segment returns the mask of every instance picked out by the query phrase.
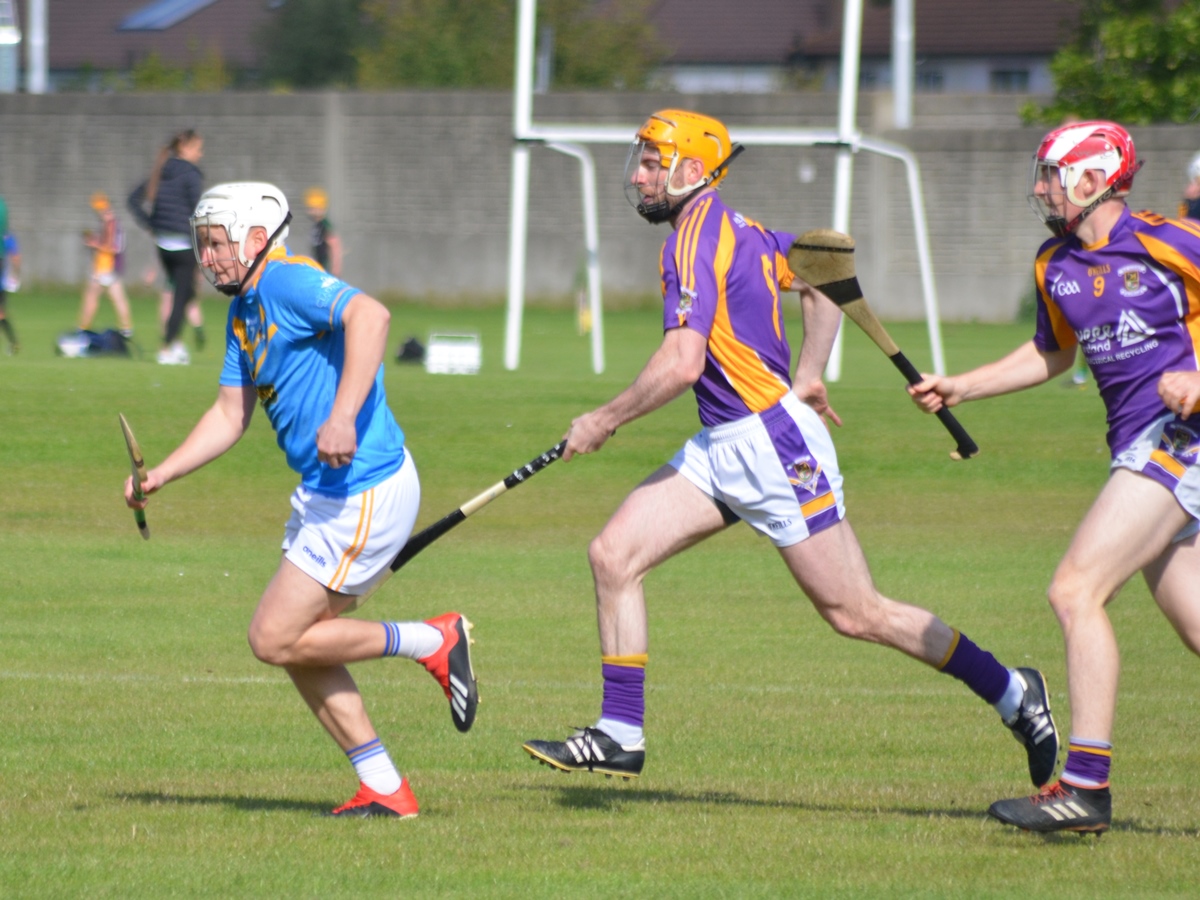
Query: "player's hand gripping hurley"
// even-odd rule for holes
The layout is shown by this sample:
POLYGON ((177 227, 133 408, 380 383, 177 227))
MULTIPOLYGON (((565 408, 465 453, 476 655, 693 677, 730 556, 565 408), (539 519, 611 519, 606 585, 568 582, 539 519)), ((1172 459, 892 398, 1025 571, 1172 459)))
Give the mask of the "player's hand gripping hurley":
MULTIPOLYGON (((133 483, 133 498, 140 501, 146 499, 141 490, 141 485, 147 479, 143 454, 125 417, 119 413, 119 418, 130 460, 133 483)), ((133 509, 134 517, 143 539, 149 540, 150 536, 144 510, 140 509, 133 509)))
MULTIPOLYGON (((828 297, 871 338, 900 371, 910 384, 918 384, 922 379, 920 373, 902 353, 865 301, 856 276, 853 254, 855 243, 851 236, 829 229, 816 229, 796 237, 788 255, 789 266, 796 275, 828 297)), ((957 460, 970 458, 980 452, 977 445, 950 411, 944 407, 935 414, 957 442, 957 448, 949 455, 957 460)))

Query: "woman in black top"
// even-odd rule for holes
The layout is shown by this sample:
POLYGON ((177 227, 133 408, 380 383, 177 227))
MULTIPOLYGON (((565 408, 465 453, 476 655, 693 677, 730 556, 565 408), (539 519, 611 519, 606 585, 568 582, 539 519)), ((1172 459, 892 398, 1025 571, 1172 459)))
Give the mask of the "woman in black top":
POLYGON ((202 174, 196 164, 203 155, 203 138, 192 129, 178 133, 161 151, 148 181, 138 186, 128 198, 128 205, 139 223, 153 233, 164 272, 173 289, 172 310, 166 325, 162 350, 158 354, 158 363, 180 365, 190 362, 187 351, 179 337, 187 305, 194 295, 196 262, 191 243, 190 219, 202 192, 202 174))

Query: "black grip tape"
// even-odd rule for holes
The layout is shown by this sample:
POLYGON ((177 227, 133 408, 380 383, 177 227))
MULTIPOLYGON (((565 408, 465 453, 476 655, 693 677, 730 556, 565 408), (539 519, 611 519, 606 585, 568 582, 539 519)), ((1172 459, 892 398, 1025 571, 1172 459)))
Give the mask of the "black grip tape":
POLYGON ((863 294, 856 276, 852 276, 851 278, 818 286, 814 286, 837 305, 841 306, 863 298, 863 294))
MULTIPOLYGON (((979 450, 978 446, 965 430, 948 408, 943 406, 935 415, 956 441, 958 455, 965 460, 978 454, 979 450)), ((918 384, 922 379, 919 372, 900 351, 889 358, 910 384, 918 384)))

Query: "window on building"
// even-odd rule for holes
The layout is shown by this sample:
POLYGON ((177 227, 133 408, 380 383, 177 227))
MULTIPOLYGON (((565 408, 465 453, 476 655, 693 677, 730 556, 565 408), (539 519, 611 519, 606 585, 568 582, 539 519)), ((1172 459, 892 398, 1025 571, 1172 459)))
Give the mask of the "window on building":
POLYGON ((915 75, 915 89, 920 92, 933 93, 944 91, 945 80, 943 72, 936 70, 918 70, 915 75))
POLYGON ((993 70, 990 74, 990 88, 993 93, 1027 92, 1029 88, 1029 70, 993 70))

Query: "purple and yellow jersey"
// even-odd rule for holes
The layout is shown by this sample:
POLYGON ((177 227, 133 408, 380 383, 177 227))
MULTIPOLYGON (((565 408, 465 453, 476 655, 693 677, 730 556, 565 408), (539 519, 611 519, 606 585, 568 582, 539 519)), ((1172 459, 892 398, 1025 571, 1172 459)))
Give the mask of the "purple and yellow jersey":
POLYGON ((1157 417, 1167 411, 1157 393, 1159 375, 1171 370, 1196 371, 1200 364, 1200 223, 1166 219, 1150 212, 1131 213, 1125 208, 1106 241, 1085 247, 1076 236, 1047 241, 1040 249, 1034 266, 1039 301, 1034 345, 1047 352, 1080 344, 1107 410, 1108 443, 1114 458, 1157 417))
POLYGON ((349 465, 334 469, 318 459, 316 432, 330 414, 343 369, 345 350, 342 316, 347 305, 360 291, 323 272, 311 258, 287 256, 284 248, 272 250, 253 285, 231 301, 227 326, 226 356, 219 384, 234 387, 254 386, 291 468, 301 475, 303 486, 324 494, 343 496, 368 490, 398 471, 405 458, 404 436, 386 403, 382 365, 356 419, 358 449, 349 465))
POLYGON ((660 264, 664 309, 664 329, 688 327, 708 338, 705 370, 694 386, 702 425, 711 427, 770 409, 791 388, 789 349, 778 291, 791 285, 793 277, 785 258, 794 238, 793 234, 769 231, 727 207, 713 191, 700 198, 664 244, 660 264))

